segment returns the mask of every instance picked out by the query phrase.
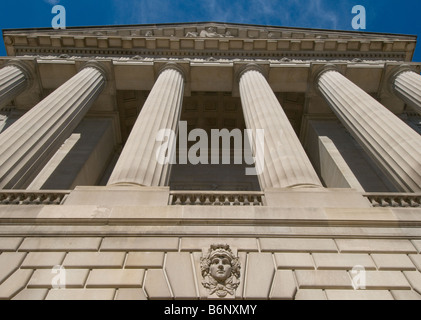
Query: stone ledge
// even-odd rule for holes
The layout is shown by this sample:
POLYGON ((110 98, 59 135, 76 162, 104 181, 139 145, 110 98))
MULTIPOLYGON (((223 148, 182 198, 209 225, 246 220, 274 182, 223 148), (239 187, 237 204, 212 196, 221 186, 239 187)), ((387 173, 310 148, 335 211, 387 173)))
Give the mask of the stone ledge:
POLYGON ((204 225, 199 226, 189 225, 174 225, 170 226, 162 225, 125 226, 113 225, 90 225, 86 226, 80 225, 22 225, 0 226, 0 237, 85 237, 136 237, 140 235, 146 237, 191 237, 228 238, 237 237, 241 238, 260 237, 276 238, 279 237, 287 237, 295 239, 308 238, 321 238, 330 237, 340 239, 404 239, 408 240, 421 239, 421 228, 381 227, 372 226, 370 227, 353 226, 348 227, 328 226, 266 226, 240 225, 236 226, 230 225, 204 225))
POLYGON ((319 188, 307 189, 265 189, 265 198, 268 206, 275 207, 289 207, 292 202, 298 207, 311 208, 370 208, 371 206, 368 200, 363 197, 362 194, 351 189, 317 189, 319 188))
POLYGON ((261 51, 270 54, 275 54, 279 50, 286 52, 305 52, 307 56, 313 53, 328 51, 336 57, 342 54, 369 56, 371 52, 381 56, 396 56, 407 61, 407 53, 414 50, 416 39, 398 39, 396 35, 393 40, 384 38, 368 39, 359 35, 357 39, 354 34, 351 40, 336 37, 326 38, 304 38, 293 37, 279 37, 273 38, 267 36, 259 39, 255 36, 245 35, 241 38, 233 37, 210 38, 202 37, 187 37, 181 33, 176 37, 165 35, 141 35, 127 36, 86 34, 78 35, 63 35, 59 37, 42 33, 13 35, 13 33, 7 32, 4 37, 8 40, 7 48, 9 53, 13 51, 19 53, 27 50, 48 51, 66 53, 69 46, 74 51, 85 50, 92 53, 103 54, 110 51, 128 55, 133 51, 140 50, 148 50, 157 53, 157 51, 170 51, 175 50, 187 51, 189 55, 204 49, 211 51, 227 51, 236 53, 261 51))
POLYGON ((80 205, 95 205, 100 203, 103 206, 164 206, 168 204, 169 194, 169 188, 164 187, 162 188, 149 188, 129 186, 116 186, 112 187, 78 187, 73 191, 69 195, 65 201, 63 206, 80 205))

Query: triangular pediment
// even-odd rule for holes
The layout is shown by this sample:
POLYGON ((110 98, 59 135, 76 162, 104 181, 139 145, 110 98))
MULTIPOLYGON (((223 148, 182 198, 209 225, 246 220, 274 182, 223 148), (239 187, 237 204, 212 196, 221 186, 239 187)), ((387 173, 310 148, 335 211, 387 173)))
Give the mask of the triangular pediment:
POLYGON ((3 34, 8 55, 41 54, 101 55, 110 56, 120 55, 162 56, 174 56, 193 57, 206 55, 211 56, 220 56, 225 52, 227 57, 233 54, 247 56, 252 58, 279 57, 301 58, 305 57, 316 58, 348 58, 410 60, 415 50, 416 36, 359 32, 265 26, 208 22, 202 23, 190 23, 88 27, 72 27, 64 30, 44 29, 26 29, 4 30, 3 34))
POLYGON ((214 22, 204 22, 202 23, 157 24, 139 25, 107 26, 81 27, 71 27, 64 30, 55 30, 51 28, 6 30, 7 33, 25 33, 32 34, 36 33, 61 35, 98 36, 146 37, 162 37, 191 38, 227 38, 250 39, 333 39, 339 38, 346 39, 356 38, 387 39, 414 39, 414 36, 393 34, 329 30, 302 28, 295 28, 272 26, 222 23, 214 22))

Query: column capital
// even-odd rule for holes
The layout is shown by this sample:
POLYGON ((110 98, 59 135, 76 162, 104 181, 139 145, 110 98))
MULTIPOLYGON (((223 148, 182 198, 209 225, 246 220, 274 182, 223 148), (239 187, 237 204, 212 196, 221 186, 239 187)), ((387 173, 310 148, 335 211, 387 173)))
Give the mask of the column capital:
POLYGON ((18 68, 24 74, 27 81, 26 89, 30 88, 34 85, 36 77, 36 72, 34 66, 31 62, 31 61, 15 59, 12 59, 5 64, 4 67, 11 66, 18 68))
POLYGON ((411 66, 407 64, 404 64, 392 69, 390 72, 387 81, 388 79, 388 83, 389 91, 392 93, 394 93, 395 87, 395 82, 398 76, 405 72, 410 72, 408 71, 415 72, 413 68, 411 68, 411 66))
POLYGON ((175 70, 179 72, 182 76, 185 82, 187 81, 188 77, 188 72, 182 65, 175 62, 169 62, 164 65, 158 70, 157 74, 158 78, 164 71, 169 70, 175 70))
POLYGON ((327 72, 331 71, 335 71, 343 75, 343 72, 340 67, 334 64, 330 63, 322 67, 314 73, 312 77, 313 83, 317 92, 319 92, 319 88, 318 85, 320 77, 327 72))
POLYGON ((386 77, 389 92, 393 94, 410 106, 416 111, 421 114, 421 76, 418 70, 407 64, 403 64, 403 65, 393 68, 389 72, 389 77, 386 77))
POLYGON ((80 71, 86 68, 94 68, 98 70, 102 75, 103 76, 105 81, 108 82, 110 81, 111 77, 111 70, 104 64, 99 61, 95 60, 90 60, 81 65, 78 71, 80 71))
POLYGON ((250 71, 256 71, 260 73, 267 79, 268 77, 268 72, 264 67, 264 66, 254 63, 250 63, 242 66, 237 70, 235 78, 236 78, 238 84, 244 74, 250 71))

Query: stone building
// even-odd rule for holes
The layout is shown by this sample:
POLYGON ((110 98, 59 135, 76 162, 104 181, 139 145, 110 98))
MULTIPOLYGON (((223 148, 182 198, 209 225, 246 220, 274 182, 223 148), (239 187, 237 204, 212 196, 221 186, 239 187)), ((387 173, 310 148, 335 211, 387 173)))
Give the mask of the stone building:
POLYGON ((0 298, 7 299, 421 299, 421 63, 412 62, 417 40, 415 36, 213 23, 102 27, 70 28, 65 30, 39 29, 4 30, 3 35, 8 56, 0 58, 0 298), (233 136, 220 143, 195 139, 204 133, 213 138, 215 131, 242 134, 239 145, 233 136), (163 155, 178 161, 160 162, 156 152, 166 144, 163 155), (161 129, 176 133, 159 140, 161 129), (246 153, 255 161, 245 163, 246 153))

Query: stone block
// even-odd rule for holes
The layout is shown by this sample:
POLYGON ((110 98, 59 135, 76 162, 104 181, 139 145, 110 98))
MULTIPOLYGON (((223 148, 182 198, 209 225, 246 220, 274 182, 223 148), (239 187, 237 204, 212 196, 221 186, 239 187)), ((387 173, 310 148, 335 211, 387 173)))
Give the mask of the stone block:
POLYGON ((246 271, 247 270, 245 289, 245 299, 268 299, 270 292, 275 271, 275 267, 273 259, 272 254, 266 253, 251 253, 248 255, 246 271))
POLYGON ((111 253, 103 252, 98 253, 96 252, 70 252, 66 257, 62 265, 66 268, 77 268, 87 269, 122 268, 123 266, 126 254, 125 252, 109 252, 111 253))
POLYGON ((68 301, 77 300, 75 301, 84 300, 90 300, 94 301, 101 300, 113 300, 115 295, 115 289, 68 289, 64 290, 50 290, 45 300, 63 300, 68 301))
POLYGON ((197 299, 198 295, 196 291, 196 287, 195 278, 193 271, 193 266, 190 254, 188 253, 168 253, 166 261, 165 271, 168 277, 169 282, 173 292, 175 299, 197 299))
POLYGON ((284 190, 286 189, 265 189, 265 196, 268 206, 275 207, 281 207, 286 208, 290 207, 299 208, 371 208, 369 201, 359 193, 351 189, 312 189, 314 190, 309 189, 305 190, 301 189, 291 190, 293 189, 284 190))
POLYGON ((383 290, 384 291, 378 290, 326 290, 326 294, 329 300, 394 300, 393 296, 389 291, 383 290))
POLYGON ((376 266, 373 261, 368 254, 341 254, 319 253, 315 253, 313 256, 318 270, 351 270, 357 266, 363 266, 367 270, 376 270, 376 266))
POLYGON ((421 273, 421 255, 409 255, 409 256, 411 260, 417 268, 419 272, 420 271, 421 273))
POLYGON ((330 239, 301 239, 279 238, 260 238, 260 245, 262 252, 338 252, 337 248, 334 241, 330 239))
POLYGON ((298 291, 296 295, 295 300, 300 300, 307 301, 305 300, 321 301, 328 300, 324 291, 320 289, 305 289, 303 290, 298 290, 298 291))
POLYGON ((18 247, 19 247, 23 240, 23 238, 5 238, 1 237, 0 240, 0 252, 12 252, 17 251, 18 247))
POLYGON ((421 300, 421 295, 414 291, 404 290, 392 290, 391 293, 393 296, 395 300, 413 301, 417 301, 421 300))
POLYGON ((89 270, 75 269, 65 270, 65 277, 61 278, 66 282, 62 283, 58 280, 59 272, 53 272, 56 270, 44 269, 35 270, 28 284, 28 288, 32 289, 37 288, 53 288, 54 285, 64 286, 64 288, 83 288, 89 273, 89 270))
POLYGON ((197 252, 193 252, 192 254, 194 262, 195 273, 196 279, 195 279, 197 284, 198 284, 199 295, 200 299, 207 299, 209 294, 207 289, 202 285, 203 277, 201 273, 201 263, 202 253, 197 252))
POLYGON ((45 299, 47 295, 49 290, 47 289, 25 289, 15 296, 12 300, 23 301, 38 301, 43 300, 45 299))
POLYGON ((414 290, 419 294, 421 294, 421 273, 417 271, 407 271, 403 272, 406 278, 414 290))
POLYGON ((415 248, 409 240, 387 240, 365 239, 337 239, 336 242, 339 248, 341 253, 402 253, 406 254, 417 253, 415 248))
POLYGON ((145 284, 145 291, 150 299, 154 300, 155 299, 159 300, 168 299, 172 299, 171 293, 169 289, 167 281, 164 274, 163 270, 158 270, 154 269, 152 270, 148 270, 146 275, 145 284))
POLYGON ((21 264, 24 259, 26 255, 25 253, 5 252, 7 253, 2 253, 0 256, 0 284, 2 283, 21 266, 21 264))
POLYGON ((272 289, 269 298, 272 300, 293 300, 297 291, 296 283, 293 272, 288 270, 279 270, 276 271, 272 289))
POLYGON ((66 254, 65 252, 30 252, 26 257, 22 264, 22 268, 27 269, 50 269, 60 264, 61 266, 66 254))
POLYGON ((0 300, 9 300, 12 298, 25 288, 30 278, 33 273, 33 270, 23 270, 19 269, 14 273, 5 281, 0 285, 0 300))
POLYGON ((118 187, 78 187, 70 193, 64 204, 65 206, 94 205, 100 204, 103 206, 110 206, 112 207, 121 206, 125 207, 130 206, 164 206, 168 205, 169 195, 169 188, 145 188, 141 187, 137 188, 120 186, 118 187))
POLYGON ((178 251, 179 243, 179 238, 168 238, 134 237, 130 238, 105 238, 102 243, 101 247, 101 251, 161 251, 163 252, 178 251))
MULTIPOLYGON (((17 205, 9 205, 5 206, 0 206, 0 220, 14 219, 18 221, 26 219, 34 219, 38 217, 39 213, 43 210, 44 206, 32 205, 27 205, 23 206, 17 205)), ((22 242, 23 238, 13 237, 0 237, 0 246, 4 240, 7 245, 7 242, 11 241, 12 244, 15 240, 19 244, 22 242)), ((0 131, 1 129, 1 114, 0 116, 0 131)), ((11 121, 13 122, 9 124, 11 124, 15 121, 11 121)), ((15 251, 17 250, 12 250, 15 251)))
POLYGON ((314 270, 315 268, 313 260, 310 254, 302 253, 275 253, 275 261, 278 269, 285 269, 296 270, 301 269, 314 270))
POLYGON ((97 269, 92 271, 89 278, 87 282, 87 288, 141 288, 143 284, 144 274, 145 270, 132 269, 128 270, 108 269, 97 269))
POLYGON ((141 289, 118 289, 116 295, 115 300, 132 301, 140 301, 147 300, 147 298, 143 290, 141 289))
POLYGON ((397 271, 401 270, 402 271, 415 271, 417 270, 415 266, 407 255, 401 254, 374 254, 371 255, 375 262, 378 267, 378 270, 383 271, 392 271, 396 270, 397 271))
POLYGON ((244 289, 245 284, 246 280, 246 271, 245 267, 247 263, 247 255, 249 255, 245 252, 239 252, 238 255, 238 257, 242 267, 241 266, 240 275, 240 283, 238 289, 237 287, 236 295, 236 299, 243 299, 244 289))
POLYGON ((163 267, 165 254, 162 252, 130 252, 128 255, 125 267, 127 268, 150 269, 159 269, 163 267))
POLYGON ((416 248, 419 254, 420 252, 421 254, 421 240, 413 240, 412 242, 413 244, 416 248))
POLYGON ((73 238, 26 238, 23 242, 19 249, 19 251, 25 252, 29 251, 46 252, 57 252, 64 251, 62 252, 81 251, 98 251, 101 242, 101 238, 86 238, 77 237, 73 238))
POLYGON ((346 271, 317 271, 297 270, 295 272, 297 279, 299 289, 351 289, 353 288, 352 284, 351 279, 346 271))
POLYGON ((366 289, 369 290, 410 290, 411 286, 410 285, 405 277, 402 272, 388 271, 366 271, 366 289))

